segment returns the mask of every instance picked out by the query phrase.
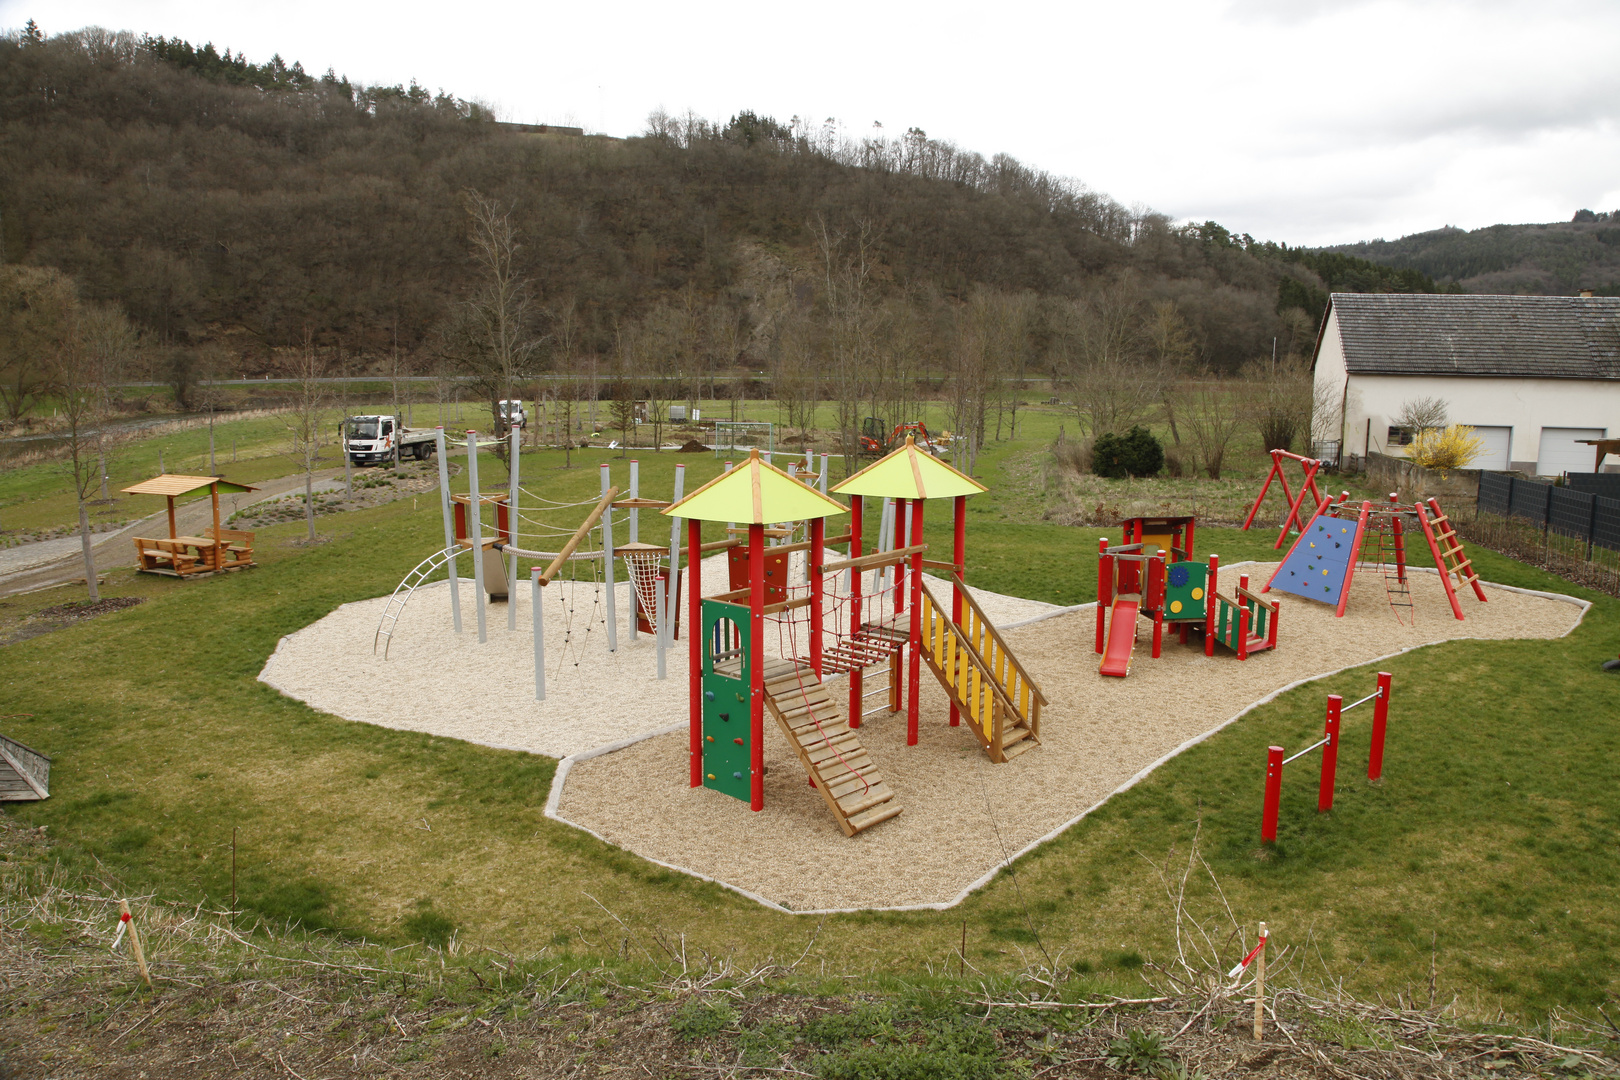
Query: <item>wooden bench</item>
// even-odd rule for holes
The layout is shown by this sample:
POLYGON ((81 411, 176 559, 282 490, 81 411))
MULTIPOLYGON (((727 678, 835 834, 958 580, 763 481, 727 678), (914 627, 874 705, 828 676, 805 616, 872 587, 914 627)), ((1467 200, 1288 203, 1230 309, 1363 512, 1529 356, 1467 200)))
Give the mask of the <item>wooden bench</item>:
POLYGON ((200 558, 185 551, 187 546, 171 539, 134 538, 137 555, 138 569, 145 571, 171 572, 181 576, 195 571, 200 558))
POLYGON ((254 565, 252 554, 255 532, 210 527, 205 530, 206 534, 222 544, 220 569, 229 569, 254 565))

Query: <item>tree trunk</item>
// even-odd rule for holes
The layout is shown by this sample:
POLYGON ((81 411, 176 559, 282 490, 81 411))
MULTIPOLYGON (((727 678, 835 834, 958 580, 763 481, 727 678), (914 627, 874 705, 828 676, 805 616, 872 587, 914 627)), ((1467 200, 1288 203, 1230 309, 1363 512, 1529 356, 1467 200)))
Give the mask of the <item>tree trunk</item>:
POLYGON ((96 602, 100 599, 89 525, 86 501, 81 497, 78 501, 79 527, 85 568, 88 597, 91 602, 96 602))
POLYGON ((98 433, 97 439, 98 469, 100 488, 100 497, 103 503, 110 502, 107 484, 107 475, 104 450, 101 437, 98 433))
POLYGON ((305 485, 306 501, 306 518, 309 541, 313 542, 316 538, 315 517, 313 508, 312 485, 312 469, 306 467, 306 481, 305 485))

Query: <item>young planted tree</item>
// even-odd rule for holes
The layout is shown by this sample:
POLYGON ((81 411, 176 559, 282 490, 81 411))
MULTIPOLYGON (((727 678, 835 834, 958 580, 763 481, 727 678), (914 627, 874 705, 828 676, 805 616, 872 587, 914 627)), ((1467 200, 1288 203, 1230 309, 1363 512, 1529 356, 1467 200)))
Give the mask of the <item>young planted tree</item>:
POLYGON ((1175 408, 1181 419, 1181 427, 1193 454, 1195 468, 1201 468, 1210 479, 1219 479, 1224 466, 1224 458, 1233 440, 1249 420, 1238 394, 1242 394, 1242 386, 1231 387, 1212 373, 1200 378, 1182 380, 1174 396, 1175 408))
POLYGON ((1314 385, 1310 366, 1302 356, 1287 354, 1278 359, 1252 361, 1243 367, 1241 392, 1250 421, 1261 440, 1263 449, 1291 451, 1297 438, 1309 435, 1313 404, 1314 385))
POLYGON ((459 361, 490 403, 493 433, 504 439, 507 429, 498 401, 514 397, 517 380, 528 377, 534 355, 543 342, 534 328, 539 316, 530 281, 521 274, 518 264, 519 243, 511 206, 469 190, 463 199, 470 221, 469 237, 476 274, 475 284, 461 306, 450 337, 459 361))
POLYGON ((305 479, 305 511, 308 541, 313 542, 316 538, 313 498, 313 480, 325 434, 323 412, 325 404, 325 390, 320 380, 323 372, 311 331, 306 330, 303 345, 292 364, 293 396, 292 407, 284 416, 288 439, 288 453, 297 461, 305 479))
POLYGON ((59 403, 59 415, 66 427, 62 434, 68 451, 67 464, 75 491, 88 596, 92 602, 100 600, 87 504, 103 473, 97 448, 106 416, 110 389, 131 361, 136 337, 120 310, 72 302, 53 312, 56 330, 47 362, 48 386, 59 403))

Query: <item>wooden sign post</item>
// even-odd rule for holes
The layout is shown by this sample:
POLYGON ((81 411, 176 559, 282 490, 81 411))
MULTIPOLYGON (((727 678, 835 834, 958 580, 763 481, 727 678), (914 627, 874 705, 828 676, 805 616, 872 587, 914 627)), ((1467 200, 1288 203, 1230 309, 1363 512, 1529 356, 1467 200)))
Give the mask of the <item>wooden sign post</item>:
POLYGON ((1257 1041, 1262 1040, 1264 1023, 1264 1003, 1266 960, 1267 926, 1262 921, 1259 925, 1259 949, 1255 961, 1256 967, 1253 1026, 1253 1038, 1257 1041))
POLYGON ((133 921, 132 914, 127 901, 120 900, 120 919, 126 928, 129 936, 132 953, 136 961, 139 974, 148 987, 153 988, 137 929, 133 921))

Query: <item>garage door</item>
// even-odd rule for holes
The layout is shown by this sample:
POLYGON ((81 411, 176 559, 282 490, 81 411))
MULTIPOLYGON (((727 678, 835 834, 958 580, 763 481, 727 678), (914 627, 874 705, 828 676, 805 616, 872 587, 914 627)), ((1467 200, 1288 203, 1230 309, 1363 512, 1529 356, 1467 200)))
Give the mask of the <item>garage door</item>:
POLYGON ((1509 468, 1511 436, 1512 428, 1497 426, 1475 426, 1473 431, 1483 444, 1482 452, 1469 466, 1469 468, 1497 471, 1505 471, 1509 468))
POLYGON ((1567 472, 1592 472, 1595 448, 1576 442, 1582 439, 1602 439, 1605 434, 1604 429, 1584 429, 1543 427, 1541 431, 1537 465, 1537 475, 1557 475, 1567 472))

